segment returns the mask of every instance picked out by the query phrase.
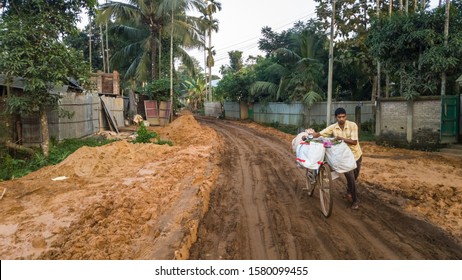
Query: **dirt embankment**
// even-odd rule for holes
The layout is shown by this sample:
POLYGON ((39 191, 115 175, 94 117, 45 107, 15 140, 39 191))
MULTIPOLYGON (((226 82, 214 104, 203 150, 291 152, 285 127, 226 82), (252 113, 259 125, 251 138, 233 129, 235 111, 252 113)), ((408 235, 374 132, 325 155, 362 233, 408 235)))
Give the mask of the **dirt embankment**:
POLYGON ((42 169, 18 180, 0 183, 0 190, 8 188, 0 203, 0 259, 183 259, 189 257, 189 248, 196 238, 197 226, 207 208, 211 189, 219 173, 217 164, 222 146, 221 140, 212 129, 199 125, 190 114, 176 120, 167 127, 157 129, 162 138, 173 140, 173 147, 150 144, 133 144, 123 140, 101 147, 79 149, 60 164, 42 169), (51 180, 63 176, 67 179, 58 181, 51 180))

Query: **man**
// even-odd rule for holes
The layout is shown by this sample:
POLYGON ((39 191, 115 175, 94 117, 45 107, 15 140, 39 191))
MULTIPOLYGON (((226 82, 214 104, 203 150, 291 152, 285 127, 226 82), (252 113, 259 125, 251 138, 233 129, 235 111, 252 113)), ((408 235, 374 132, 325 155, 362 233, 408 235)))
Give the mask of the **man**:
POLYGON ((358 178, 361 167, 362 157, 362 151, 359 144, 358 131, 358 126, 353 122, 347 120, 346 112, 344 108, 336 108, 335 115, 337 122, 327 127, 323 130, 318 133, 314 133, 313 136, 316 137, 322 136, 326 137, 330 137, 334 136, 337 140, 341 140, 345 142, 351 150, 353 154, 357 164, 357 168, 348 172, 344 173, 347 181, 347 192, 346 197, 352 202, 351 209, 357 210, 359 207, 356 191, 356 179, 358 178))

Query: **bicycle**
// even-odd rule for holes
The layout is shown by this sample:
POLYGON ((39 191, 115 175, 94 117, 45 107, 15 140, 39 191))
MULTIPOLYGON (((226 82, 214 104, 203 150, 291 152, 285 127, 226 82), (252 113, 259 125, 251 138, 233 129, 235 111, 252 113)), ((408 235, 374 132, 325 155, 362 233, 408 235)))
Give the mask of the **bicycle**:
MULTIPOLYGON (((332 177, 331 168, 324 158, 323 160, 318 163, 320 164, 318 169, 312 169, 306 168, 305 179, 306 188, 301 188, 307 191, 308 196, 312 197, 315 189, 318 184, 320 198, 321 211, 326 218, 327 218, 331 215, 333 206, 332 187, 332 177)), ((324 145, 324 147, 329 148, 331 145, 324 145)), ((332 139, 322 138, 329 141, 332 139)), ((318 139, 311 138, 310 141, 318 139)), ((308 139, 303 139, 304 142, 308 139)))

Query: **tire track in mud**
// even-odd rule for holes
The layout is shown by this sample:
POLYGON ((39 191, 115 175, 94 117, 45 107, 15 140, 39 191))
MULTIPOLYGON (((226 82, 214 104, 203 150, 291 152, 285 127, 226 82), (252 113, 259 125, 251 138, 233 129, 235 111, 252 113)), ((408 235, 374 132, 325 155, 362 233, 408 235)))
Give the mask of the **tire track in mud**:
POLYGON ((358 190, 361 201, 361 208, 355 211, 348 208, 349 204, 340 197, 345 190, 345 181, 342 177, 336 180, 334 186, 334 209, 331 217, 327 219, 321 215, 318 192, 312 197, 306 196, 300 189, 304 184, 303 170, 296 167, 289 144, 272 135, 263 133, 229 121, 205 119, 200 119, 202 123, 215 129, 224 139, 226 147, 221 164, 222 173, 212 193, 208 211, 199 228, 198 239, 191 249, 190 259, 462 259, 462 246, 438 228, 389 206, 367 191, 367 187, 360 184, 358 190))

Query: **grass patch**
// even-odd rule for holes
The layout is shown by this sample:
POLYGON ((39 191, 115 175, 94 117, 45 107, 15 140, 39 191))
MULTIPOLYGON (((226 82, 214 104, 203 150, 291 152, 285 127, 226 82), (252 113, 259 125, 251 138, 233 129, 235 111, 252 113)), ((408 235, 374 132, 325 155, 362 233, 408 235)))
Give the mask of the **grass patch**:
POLYGON ((289 125, 281 124, 278 122, 274 122, 270 124, 264 124, 267 126, 271 127, 288 134, 296 135, 299 133, 299 129, 297 126, 293 125, 289 125))
POLYGON ((376 138, 375 134, 369 131, 363 131, 359 132, 359 138, 360 142, 363 141, 375 141, 376 139, 376 138))
POLYGON ((60 143, 51 145, 48 158, 44 156, 40 149, 32 156, 15 151, 13 153, 4 148, 0 154, 0 162, 2 162, 2 167, 0 170, 0 180, 8 180, 12 178, 19 178, 39 169, 49 165, 54 165, 59 163, 65 159, 71 154, 81 147, 86 146, 93 147, 105 145, 115 141, 99 138, 90 137, 92 138, 78 139, 66 139, 60 143))

